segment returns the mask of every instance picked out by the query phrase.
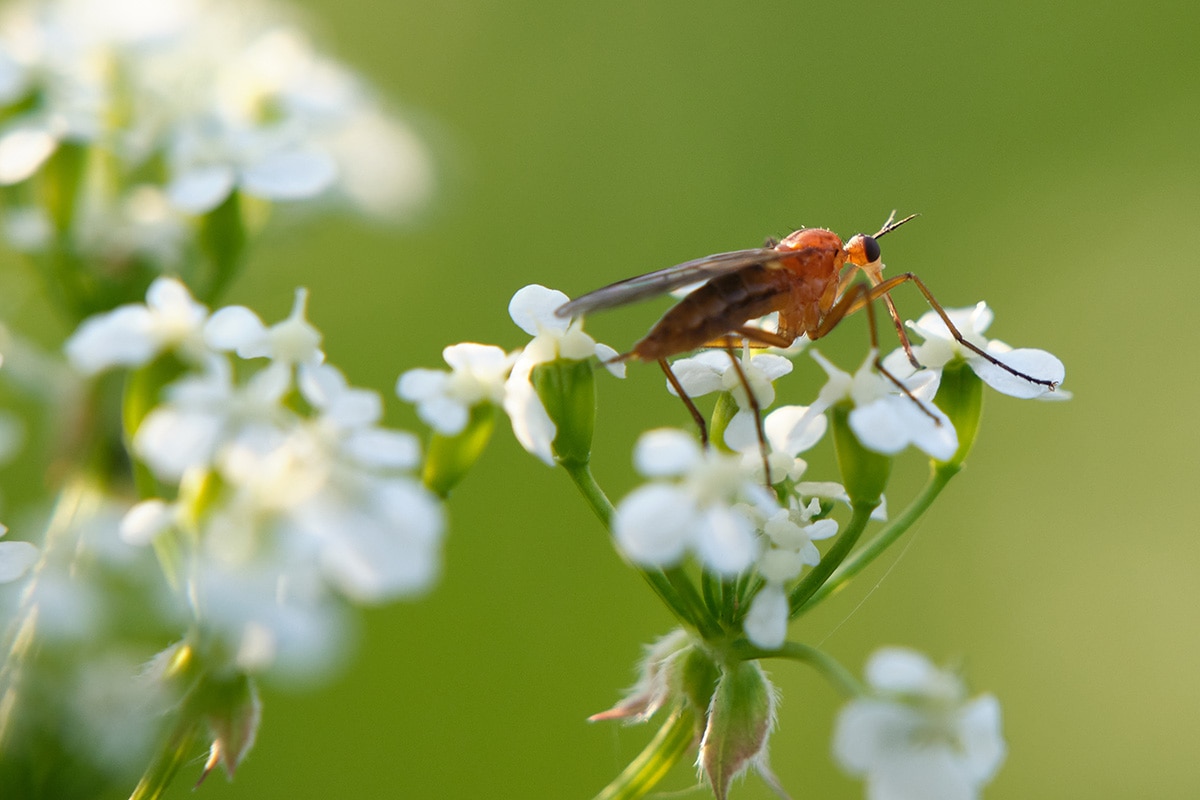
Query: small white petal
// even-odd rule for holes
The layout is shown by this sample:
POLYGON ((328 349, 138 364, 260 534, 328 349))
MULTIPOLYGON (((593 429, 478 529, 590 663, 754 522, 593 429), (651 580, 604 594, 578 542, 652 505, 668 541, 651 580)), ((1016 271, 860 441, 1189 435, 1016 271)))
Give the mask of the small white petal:
POLYGON ((218 310, 209 318, 204 328, 204 338, 206 343, 215 350, 226 352, 237 350, 264 340, 268 331, 256 313, 244 306, 228 306, 218 310))
MULTIPOLYGON (((677 360, 670 367, 686 393, 691 397, 701 396, 724 388, 722 379, 725 371, 730 365, 727 354, 721 351, 706 351, 694 356, 677 360)), ((667 387, 671 395, 679 396, 668 380, 667 387)))
POLYGON ((421 368, 416 368, 403 373, 397 381, 396 392, 401 399, 414 403, 424 402, 443 393, 450 378, 450 374, 444 371, 421 368))
POLYGON ((167 187, 167 195, 172 204, 184 211, 195 214, 203 214, 212 210, 222 203, 233 190, 236 180, 234 169, 227 165, 216 165, 187 170, 175 177, 167 187))
POLYGON ((755 368, 760 369, 767 379, 773 382, 784 375, 791 373, 794 365, 790 360, 782 356, 769 353, 765 353, 752 356, 751 365, 755 368))
POLYGON ((963 746, 961 756, 968 775, 973 780, 981 784, 990 781, 1004 761, 1006 749, 1001 733, 1001 713, 998 700, 992 695, 986 693, 971 701, 961 712, 959 731, 963 746))
POLYGON ((516 292, 510 302, 508 311, 515 324, 531 336, 537 336, 542 328, 565 331, 569 324, 569 320, 554 315, 555 310, 570 300, 564 293, 536 284, 532 284, 524 287, 516 292))
POLYGON ((57 148, 58 140, 47 129, 29 126, 13 129, 0 137, 0 185, 11 185, 27 179, 37 171, 57 148))
POLYGON ((813 413, 809 407, 793 405, 780 407, 768 414, 764 421, 764 429, 773 450, 789 454, 794 457, 815 445, 823 436, 827 427, 827 419, 823 414, 813 413))
POLYGON ((912 649, 897 647, 885 647, 873 652, 864 669, 866 680, 875 691, 900 694, 927 694, 941 686, 943 672, 923 654, 912 649))
POLYGON ((364 466, 380 468, 411 469, 420 464, 420 446, 416 437, 408 432, 374 428, 353 431, 347 438, 344 445, 347 454, 364 466))
POLYGON ((658 429, 642 434, 635 446, 633 459, 635 467, 639 473, 646 477, 667 477, 681 475, 699 461, 702 456, 701 448, 692 436, 682 431, 674 429, 658 429))
POLYGON ((626 366, 624 362, 615 360, 619 355, 618 351, 607 344, 597 343, 595 347, 594 354, 610 373, 619 378, 624 378, 626 375, 626 366))
POLYGON ((0 542, 0 583, 6 583, 16 580, 26 573, 37 561, 39 557, 39 551, 33 544, 22 541, 0 542))
POLYGON ((453 398, 441 396, 422 401, 418 406, 417 412, 422 421, 441 434, 451 436, 458 434, 465 428, 469 418, 469 410, 467 406, 453 398))
MULTIPOLYGON (((758 448, 760 444, 758 437, 758 428, 755 422, 756 416, 751 410, 739 410, 729 421, 724 434, 725 443, 731 450, 743 452, 758 448)), ((761 472, 761 463, 758 470, 761 472)))
POLYGON ((443 351, 443 359, 455 371, 484 372, 497 372, 505 370, 510 366, 510 358, 502 348, 492 345, 486 345, 470 342, 465 342, 445 347, 443 351))
POLYGON ((173 524, 175 517, 175 508, 161 499, 149 499, 132 506, 120 522, 119 531, 120 538, 128 544, 139 546, 150 544, 157 536, 165 531, 173 524))
POLYGON ((549 466, 555 466, 552 444, 557 432, 556 426, 547 413, 531 382, 530 377, 534 363, 523 354, 514 366, 505 384, 504 408, 510 419, 514 434, 524 449, 536 456, 549 466))
POLYGON ((223 425, 222 418, 213 414, 200 411, 184 411, 167 406, 155 409, 143 420, 134 437, 134 450, 161 479, 178 480, 188 468, 210 464, 223 425))
POLYGON ((275 153, 242 170, 241 186, 247 194, 274 200, 299 200, 313 197, 330 187, 337 178, 337 165, 329 155, 320 151, 311 150, 275 153))
POLYGON ((95 374, 113 366, 140 366, 150 361, 160 350, 161 344, 153 332, 153 316, 145 305, 131 304, 86 319, 64 344, 66 355, 75 368, 88 375, 95 374))
MULTIPOLYGON (((1023 399, 1037 398, 1051 393, 1049 387, 1031 382, 1013 374, 979 356, 967 360, 971 367, 982 380, 993 388, 1007 395, 1023 399)), ((1035 349, 1018 349, 1004 353, 1001 358, 1005 364, 1034 378, 1061 383, 1065 376, 1065 367, 1059 359, 1046 351, 1035 349)))
POLYGON ((789 609, 788 598, 780 586, 773 584, 766 584, 753 598, 743 623, 745 632, 750 641, 759 647, 771 650, 778 649, 784 642, 786 638, 789 609))
POLYGON ((731 577, 745 572, 759 556, 759 546, 753 525, 744 516, 725 506, 715 505, 702 510, 700 522, 694 529, 694 547, 702 562, 710 569, 720 575, 731 577))
POLYGON ((675 486, 651 483, 635 489, 618 504, 613 519, 613 533, 619 547, 635 563, 647 566, 670 566, 681 562, 689 540, 689 529, 693 522, 694 508, 686 494, 675 486))

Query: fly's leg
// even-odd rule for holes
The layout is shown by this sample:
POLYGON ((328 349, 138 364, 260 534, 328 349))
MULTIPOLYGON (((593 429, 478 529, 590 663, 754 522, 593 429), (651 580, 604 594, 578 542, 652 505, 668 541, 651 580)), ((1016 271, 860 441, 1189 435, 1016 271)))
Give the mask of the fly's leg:
POLYGON ((868 317, 868 325, 871 349, 874 354, 873 365, 878 372, 894 385, 940 428, 942 423, 940 418, 909 390, 900 380, 884 367, 880 354, 874 305, 874 301, 882 296, 886 296, 886 290, 892 288, 888 286, 895 278, 873 287, 863 283, 854 284, 838 301, 826 316, 816 331, 811 334, 811 338, 815 340, 828 333, 844 318, 850 314, 865 307, 868 317))
POLYGON ((699 430, 701 444, 707 448, 708 442, 707 426, 704 418, 690 397, 685 391, 665 359, 657 359, 658 362, 668 381, 677 394, 684 403, 696 424, 699 430))
POLYGON ((852 313, 878 297, 887 296, 896 287, 907 282, 914 283, 929 305, 941 319, 954 339, 960 344, 995 365, 1015 376, 1037 385, 1044 386, 1053 392, 1058 382, 1031 376, 1014 368, 967 340, 955 326, 944 309, 921 279, 912 273, 905 273, 889 279, 871 288, 864 296, 860 296, 842 316, 852 313))
POLYGON ((755 420, 755 425, 764 472, 765 484, 768 492, 773 492, 769 459, 769 450, 764 431, 761 409, 741 362, 731 345, 726 344, 725 350, 731 360, 732 364, 745 391, 755 420))

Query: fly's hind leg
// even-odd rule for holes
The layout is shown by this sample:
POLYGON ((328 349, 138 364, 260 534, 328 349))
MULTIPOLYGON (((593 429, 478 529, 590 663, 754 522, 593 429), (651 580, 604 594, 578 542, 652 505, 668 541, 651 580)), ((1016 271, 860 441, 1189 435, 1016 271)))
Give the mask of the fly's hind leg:
POLYGON ((683 388, 665 358, 656 359, 668 381, 687 408, 698 428, 700 436, 701 444, 707 447, 708 443, 708 435, 707 426, 704 418, 690 397, 683 388))
POLYGON ((755 425, 764 472, 764 481, 768 492, 773 492, 769 459, 769 449, 764 430, 761 408, 741 362, 731 345, 727 344, 724 349, 729 356, 742 386, 746 393, 751 410, 754 416, 755 425))

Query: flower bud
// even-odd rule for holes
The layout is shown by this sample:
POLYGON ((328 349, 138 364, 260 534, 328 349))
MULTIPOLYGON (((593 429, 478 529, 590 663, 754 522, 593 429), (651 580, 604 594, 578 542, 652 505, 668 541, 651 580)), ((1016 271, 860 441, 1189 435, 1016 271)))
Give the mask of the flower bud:
POLYGON ((495 406, 489 403, 479 403, 471 408, 467 423, 459 433, 450 436, 434 433, 429 443, 422 475, 425 486, 443 498, 447 497, 452 488, 459 483, 481 455, 493 432, 497 413, 495 406))
POLYGON ((959 448, 946 464, 961 465, 969 453, 978 432, 982 409, 983 382, 965 360, 956 360, 946 364, 942 371, 941 380, 934 402, 950 419, 958 435, 959 448))
POLYGON ((732 393, 723 391, 718 397, 713 413, 709 429, 709 440, 720 449, 726 452, 732 452, 731 448, 725 443, 725 432, 731 421, 740 409, 732 393))
POLYGON ((595 402, 593 365, 591 360, 558 359, 539 364, 533 369, 531 379, 539 398, 551 420, 555 423, 557 431, 553 444, 554 453, 562 463, 584 464, 589 461, 594 428, 595 402))
POLYGON ((767 740, 774 722, 775 691, 757 661, 744 661, 726 667, 717 685, 709 710, 707 723, 700 749, 699 762, 718 800, 726 799, 732 780, 748 766, 765 758, 767 740))
POLYGON ((850 427, 849 418, 852 407, 849 403, 843 402, 835 405, 830 409, 837 461, 842 477, 842 482, 853 505, 878 506, 890 476, 893 457, 865 448, 850 427))

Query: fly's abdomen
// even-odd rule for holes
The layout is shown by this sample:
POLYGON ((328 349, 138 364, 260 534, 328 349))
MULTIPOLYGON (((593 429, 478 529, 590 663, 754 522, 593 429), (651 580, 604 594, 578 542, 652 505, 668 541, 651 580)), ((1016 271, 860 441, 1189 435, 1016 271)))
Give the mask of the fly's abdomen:
POLYGON ((666 313, 646 336, 633 347, 632 355, 640 360, 649 361, 661 359, 698 348, 752 320, 780 309, 788 297, 788 277, 785 270, 756 266, 728 275, 713 279, 686 297, 666 313))

